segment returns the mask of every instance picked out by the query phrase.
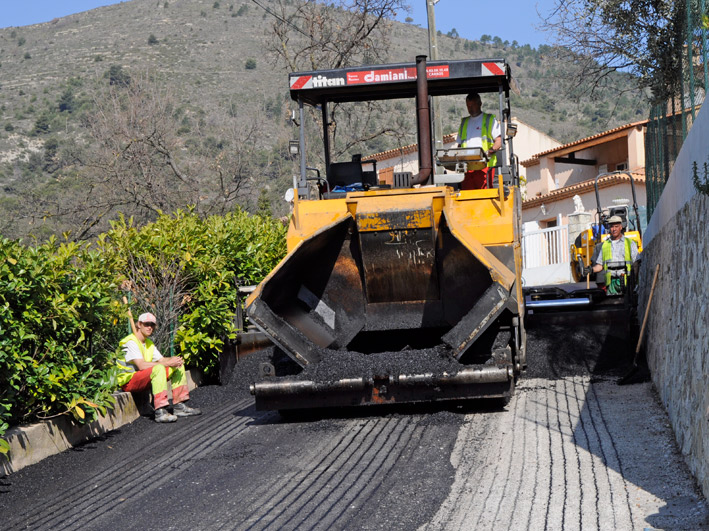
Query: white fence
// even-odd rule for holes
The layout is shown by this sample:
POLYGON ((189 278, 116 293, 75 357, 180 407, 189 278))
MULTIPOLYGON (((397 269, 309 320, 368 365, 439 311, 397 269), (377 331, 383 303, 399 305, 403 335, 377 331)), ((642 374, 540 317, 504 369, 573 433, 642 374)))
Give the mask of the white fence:
POLYGON ((571 282, 570 263, 570 255, 568 237, 568 225, 523 232, 522 240, 523 272, 523 285, 530 286, 571 282))

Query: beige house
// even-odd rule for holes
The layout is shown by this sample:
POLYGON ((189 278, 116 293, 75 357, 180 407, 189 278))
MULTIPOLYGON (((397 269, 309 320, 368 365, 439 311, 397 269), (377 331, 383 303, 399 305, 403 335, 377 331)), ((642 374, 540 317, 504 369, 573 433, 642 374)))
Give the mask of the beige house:
POLYGON ((599 194, 601 207, 609 206, 627 201, 632 204, 631 174, 634 180, 638 205, 644 207, 646 203, 645 186, 645 152, 644 143, 647 121, 629 124, 586 138, 541 152, 521 162, 527 176, 526 199, 523 203, 523 222, 534 222, 541 228, 568 224, 568 215, 579 209, 573 197, 579 195, 585 211, 596 212, 596 202, 594 182, 598 175, 606 172, 621 171, 625 173, 606 176, 599 179, 599 194))
MULTIPOLYGON (((368 160, 376 159, 379 182, 385 184, 392 184, 393 172, 407 172, 418 173, 418 147, 416 143, 362 158, 368 160)), ((537 153, 550 150, 561 145, 558 141, 545 134, 533 127, 513 117, 511 122, 517 124, 517 133, 513 140, 514 152, 520 161, 531 158, 537 153)), ((451 147, 455 142, 457 133, 443 135, 444 147, 451 147)), ((525 176, 524 168, 520 166, 520 176, 525 176)))

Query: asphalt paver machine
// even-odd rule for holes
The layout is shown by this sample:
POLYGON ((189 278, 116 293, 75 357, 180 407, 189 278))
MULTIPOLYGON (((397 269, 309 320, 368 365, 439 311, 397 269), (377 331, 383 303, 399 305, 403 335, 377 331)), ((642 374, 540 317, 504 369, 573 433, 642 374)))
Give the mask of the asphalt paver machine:
POLYGON ((423 55, 416 62, 293 73, 289 75, 290 95, 298 105, 300 118, 300 173, 296 180, 287 241, 289 253, 246 300, 246 314, 277 346, 271 363, 262 364, 259 379, 250 387, 258 408, 279 410, 498 397, 504 401, 513 393, 515 382, 525 366, 525 337, 521 283, 521 201, 516 161, 511 144, 515 126, 510 123, 509 92, 513 77, 504 59, 440 61, 427 62, 423 55), (397 172, 390 183, 381 182, 372 163, 356 156, 344 161, 331 161, 329 111, 334 104, 394 99, 415 100, 418 138, 418 174, 397 172), (465 171, 486 161, 481 148, 434 150, 431 134, 431 97, 472 93, 493 93, 500 105, 496 111, 504 136, 494 181, 486 189, 458 190, 465 171), (308 105, 321 114, 325 166, 316 178, 306 157, 305 113, 308 105))

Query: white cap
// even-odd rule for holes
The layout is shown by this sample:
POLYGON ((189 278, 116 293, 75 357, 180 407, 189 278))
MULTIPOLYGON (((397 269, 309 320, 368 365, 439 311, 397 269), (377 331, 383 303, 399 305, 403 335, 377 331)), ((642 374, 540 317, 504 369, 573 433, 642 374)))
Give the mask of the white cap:
POLYGON ((155 323, 157 322, 156 317, 151 313, 147 312, 142 314, 138 317, 138 322, 145 323, 155 323))

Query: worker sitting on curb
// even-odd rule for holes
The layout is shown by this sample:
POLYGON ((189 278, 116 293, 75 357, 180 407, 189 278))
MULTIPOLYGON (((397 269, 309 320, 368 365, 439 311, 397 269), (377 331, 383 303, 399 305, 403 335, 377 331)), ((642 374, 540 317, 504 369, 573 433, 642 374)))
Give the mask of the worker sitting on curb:
POLYGON ((155 411, 155 421, 159 423, 174 422, 177 418, 202 414, 199 409, 190 407, 184 402, 189 401, 189 394, 183 361, 181 357, 163 357, 150 338, 156 328, 156 317, 150 313, 144 313, 139 316, 134 333, 122 339, 119 344, 124 353, 124 359, 118 359, 117 363, 119 367, 118 383, 123 391, 134 392, 144 391, 150 387, 152 391, 155 411), (173 413, 168 412, 167 378, 171 381, 173 400, 173 413))
POLYGON ((606 290, 609 295, 618 295, 624 293, 627 282, 627 276, 630 272, 632 265, 637 259, 639 254, 636 242, 623 236, 622 220, 620 216, 613 216, 608 219, 610 237, 604 241, 592 268, 593 273, 597 273, 603 270, 605 274, 605 280, 606 290), (609 263, 620 262, 626 265, 622 270, 610 270, 609 263))

